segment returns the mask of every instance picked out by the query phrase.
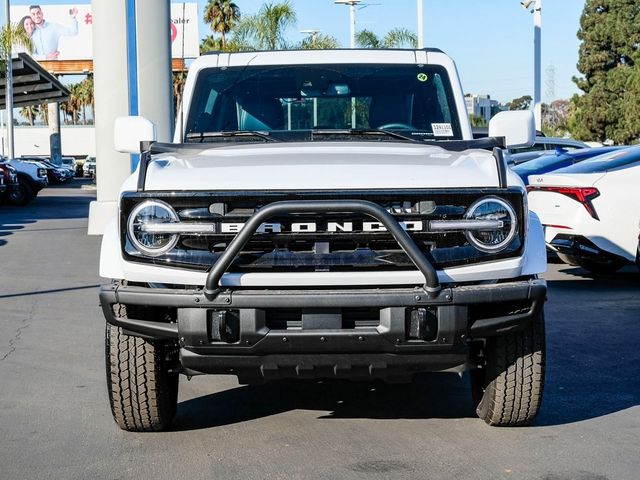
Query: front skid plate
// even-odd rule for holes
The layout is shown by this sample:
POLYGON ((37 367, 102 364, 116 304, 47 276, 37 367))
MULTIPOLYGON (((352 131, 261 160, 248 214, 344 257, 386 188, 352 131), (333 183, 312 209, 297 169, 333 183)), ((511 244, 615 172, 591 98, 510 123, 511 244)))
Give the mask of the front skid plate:
POLYGON ((301 379, 331 378, 357 380, 381 379, 386 380, 409 380, 413 374, 436 371, 448 371, 461 372, 469 369, 466 354, 435 354, 413 355, 375 354, 306 355, 300 354, 253 356, 209 356, 199 355, 186 349, 180 349, 180 359, 185 373, 189 375, 200 374, 221 374, 236 375, 241 383, 261 383, 265 381, 290 378, 301 379))

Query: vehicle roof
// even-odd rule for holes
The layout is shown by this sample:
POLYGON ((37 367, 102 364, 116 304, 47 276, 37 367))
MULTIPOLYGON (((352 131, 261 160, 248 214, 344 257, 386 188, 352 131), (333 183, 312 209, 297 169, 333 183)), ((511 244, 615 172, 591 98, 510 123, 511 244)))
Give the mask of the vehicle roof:
POLYGON ((614 151, 620 150, 629 147, 627 146, 603 146, 601 147, 592 147, 584 148, 563 152, 562 155, 571 156, 574 160, 578 159, 594 157, 600 155, 614 151))
POLYGON ((223 54, 261 53, 284 52, 307 52, 311 51, 315 52, 324 51, 328 51, 332 52, 339 51, 347 51, 351 52, 358 51, 391 51, 395 52, 400 51, 422 51, 436 53, 444 53, 441 49, 432 47, 426 47, 421 49, 405 48, 354 48, 356 49, 348 48, 324 49, 316 49, 312 50, 306 49, 286 49, 274 51, 275 50, 249 50, 238 52, 228 52, 216 50, 205 52, 203 56, 223 54))
POLYGON ((294 65, 349 64, 434 64, 448 66, 452 61, 442 50, 430 49, 341 49, 319 50, 282 50, 270 51, 226 52, 210 52, 197 58, 190 67, 190 71, 205 68, 243 67, 250 66, 294 65))
MULTIPOLYGON (((549 151, 539 156, 528 161, 519 163, 513 167, 513 170, 520 174, 533 172, 545 169, 569 160, 572 163, 583 161, 590 158, 628 147, 616 147, 610 146, 608 147, 585 148, 567 152, 549 151)), ((514 157, 527 155, 525 154, 515 154, 514 157)))
POLYGON ((561 155, 547 154, 549 155, 544 155, 526 162, 521 163, 512 167, 513 171, 519 174, 529 174, 533 172, 545 169, 552 166, 566 161, 570 161, 569 157, 565 155, 561 155))
POLYGON ((519 165, 530 161, 538 158, 542 156, 547 156, 555 154, 553 151, 543 150, 536 150, 534 151, 530 151, 519 153, 510 153, 507 157, 507 163, 511 166, 519 165))
POLYGON ((630 148, 616 150, 594 157, 556 171, 553 173, 570 174, 581 174, 605 172, 611 170, 623 167, 631 166, 636 163, 640 162, 640 147, 628 147, 630 148))
POLYGON ((580 146, 584 148, 592 148, 583 142, 573 139, 568 138, 552 137, 543 137, 537 136, 535 142, 535 143, 550 144, 564 145, 571 146, 580 146))

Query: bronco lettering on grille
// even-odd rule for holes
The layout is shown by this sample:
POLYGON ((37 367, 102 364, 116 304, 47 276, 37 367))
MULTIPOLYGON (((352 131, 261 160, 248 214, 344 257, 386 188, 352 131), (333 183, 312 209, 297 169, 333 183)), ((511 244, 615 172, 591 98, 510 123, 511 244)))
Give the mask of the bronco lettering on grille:
MULTIPOLYGON (((257 233, 280 233, 284 232, 299 233, 328 232, 326 233, 349 232, 382 232, 387 230, 380 222, 362 222, 361 228, 354 228, 354 222, 327 222, 327 228, 319 228, 318 224, 314 222, 306 222, 285 224, 277 223, 264 223, 258 228, 257 233)), ((237 233, 244 227, 245 223, 220 223, 220 233, 237 233)), ((403 221, 399 223, 402 228, 407 231, 424 231, 424 225, 422 221, 403 221)))

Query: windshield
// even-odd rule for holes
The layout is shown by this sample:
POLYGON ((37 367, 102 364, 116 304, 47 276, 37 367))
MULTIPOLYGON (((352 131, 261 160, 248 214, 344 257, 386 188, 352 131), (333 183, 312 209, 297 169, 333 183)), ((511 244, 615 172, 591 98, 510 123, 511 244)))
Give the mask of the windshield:
MULTIPOLYGON (((338 64, 334 65, 306 65, 268 66, 206 69, 199 74, 186 121, 186 141, 214 141, 222 137, 212 135, 205 138, 204 133, 221 132, 268 132, 269 136, 284 141, 308 139, 312 131, 328 130, 341 131, 366 130, 395 131, 416 140, 462 140, 462 135, 451 85, 446 70, 439 66, 417 65, 369 65, 338 64)), ((240 140, 241 136, 233 136, 234 140, 240 140)), ((252 141, 261 141, 254 136, 252 141)), ((392 137, 401 140, 402 136, 392 137)))

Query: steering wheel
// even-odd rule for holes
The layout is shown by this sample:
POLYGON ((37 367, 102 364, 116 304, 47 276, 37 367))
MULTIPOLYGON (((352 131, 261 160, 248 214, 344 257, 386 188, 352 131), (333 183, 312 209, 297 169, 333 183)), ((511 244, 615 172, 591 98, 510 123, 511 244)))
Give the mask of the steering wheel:
POLYGON ((406 124, 402 123, 389 123, 376 127, 380 130, 400 129, 405 130, 416 130, 414 129, 416 128, 411 125, 406 124))

